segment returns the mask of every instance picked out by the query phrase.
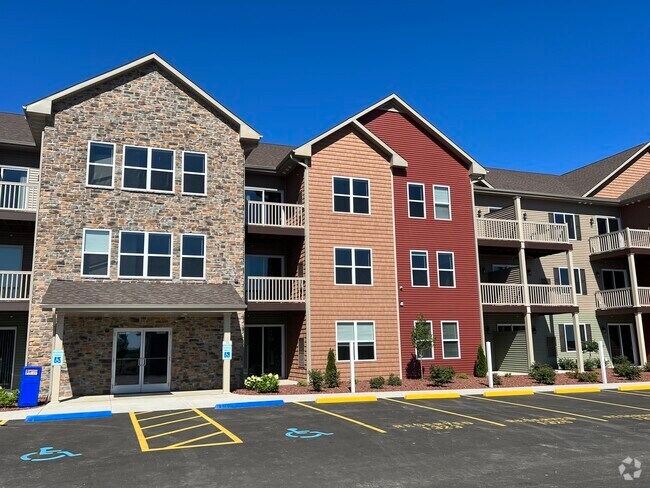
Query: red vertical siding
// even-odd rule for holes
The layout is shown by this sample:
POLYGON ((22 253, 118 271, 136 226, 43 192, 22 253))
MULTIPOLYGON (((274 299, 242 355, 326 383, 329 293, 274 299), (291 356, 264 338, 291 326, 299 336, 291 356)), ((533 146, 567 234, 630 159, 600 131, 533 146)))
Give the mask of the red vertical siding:
POLYGON ((410 338, 414 322, 421 313, 432 322, 435 339, 434 350, 434 359, 425 363, 453 366, 457 372, 471 373, 481 339, 478 283, 473 218, 473 203, 469 174, 465 166, 422 130, 406 115, 396 112, 376 110, 363 120, 364 125, 380 138, 408 162, 407 170, 394 170, 394 197, 399 299, 404 305, 400 309, 400 329, 402 349, 402 366, 405 373, 414 353, 410 338), (411 286, 410 261, 410 250, 427 250, 429 255, 430 288, 415 288, 411 286), (459 322, 461 358, 443 360, 441 330, 441 321, 450 320, 459 322), (438 288, 436 251, 452 251, 455 257, 456 288, 438 288), (433 185, 448 185, 451 191, 452 221, 433 220, 433 185), (421 183, 425 185, 426 219, 412 219, 408 217, 407 183, 421 183))

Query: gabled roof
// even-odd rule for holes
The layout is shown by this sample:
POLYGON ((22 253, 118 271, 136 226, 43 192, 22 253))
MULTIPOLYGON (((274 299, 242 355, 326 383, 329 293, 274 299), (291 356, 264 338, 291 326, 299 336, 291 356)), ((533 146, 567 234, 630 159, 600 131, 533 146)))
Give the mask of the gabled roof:
POLYGON ((35 146, 34 140, 28 124, 24 114, 19 114, 0 112, 0 143, 5 144, 28 146, 35 146))
POLYGON ((51 115, 53 103, 70 95, 106 81, 117 76, 151 62, 155 63, 172 75, 192 92, 230 120, 238 127, 240 139, 244 139, 257 141, 261 138, 260 134, 193 82, 155 53, 153 53, 87 80, 26 105, 24 109, 27 115, 33 114, 37 116, 51 115))
POLYGON ((312 156, 312 149, 313 145, 341 129, 352 124, 354 129, 360 131, 383 150, 388 152, 391 157, 391 165, 395 167, 407 167, 407 163, 404 159, 359 122, 360 118, 378 108, 390 107, 407 113, 425 130, 463 160, 467 165, 472 173, 482 175, 486 174, 486 170, 470 156, 422 116, 395 94, 391 94, 346 120, 299 147, 295 151, 296 156, 308 157, 312 156))
POLYGON ((538 193, 542 193, 555 194, 565 196, 581 196, 580 192, 568 184, 558 175, 502 169, 494 168, 488 168, 488 173, 484 181, 492 187, 496 189, 538 193))
POLYGON ((275 171, 278 167, 288 156, 295 148, 294 146, 266 143, 259 143, 248 155, 246 159, 245 166, 248 169, 256 169, 268 171, 275 171))

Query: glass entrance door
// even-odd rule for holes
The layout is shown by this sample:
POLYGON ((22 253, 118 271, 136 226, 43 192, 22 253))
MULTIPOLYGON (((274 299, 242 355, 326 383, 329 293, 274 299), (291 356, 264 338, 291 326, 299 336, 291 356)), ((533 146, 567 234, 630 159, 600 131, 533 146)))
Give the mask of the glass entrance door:
POLYGON ((0 387, 7 389, 12 388, 13 378, 14 362, 16 335, 16 328, 0 328, 0 387))
POLYGON ((619 356, 625 356, 635 364, 639 364, 639 360, 637 352, 637 344, 636 335, 631 324, 608 324, 609 339, 610 345, 610 353, 612 358, 619 356))
POLYGON ((114 338, 112 393, 131 393, 165 391, 170 391, 171 331, 167 329, 116 329, 114 338))
POLYGON ((258 375, 270 373, 277 374, 281 377, 284 377, 284 351, 283 326, 279 325, 254 325, 252 326, 246 326, 245 344, 246 364, 246 375, 258 375))

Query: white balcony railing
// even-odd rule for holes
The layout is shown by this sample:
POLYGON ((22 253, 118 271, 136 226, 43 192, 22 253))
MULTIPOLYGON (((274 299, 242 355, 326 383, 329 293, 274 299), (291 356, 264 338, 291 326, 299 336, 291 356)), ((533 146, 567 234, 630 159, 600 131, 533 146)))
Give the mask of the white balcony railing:
POLYGON ((286 302, 301 303, 305 302, 305 295, 306 291, 305 278, 287 277, 248 277, 247 282, 247 298, 248 302, 286 302))
POLYGON ((642 306, 650 306, 650 287, 640 287, 638 288, 639 296, 639 305, 642 306))
POLYGON ((559 306, 566 305, 568 306, 573 305, 573 297, 572 290, 570 285, 529 285, 529 293, 531 305, 537 305, 541 306, 552 305, 559 306))
MULTIPOLYGON (((522 239, 525 241, 530 241, 556 243, 569 243, 567 224, 561 224, 527 221, 522 222, 522 239)), ((496 219, 484 218, 476 218, 477 238, 482 239, 507 240, 519 240, 519 222, 515 220, 496 219)))
POLYGON ((597 291, 595 296, 596 298, 596 305, 598 309, 603 310, 632 307, 633 303, 632 296, 632 289, 628 287, 626 288, 622 288, 597 291))
MULTIPOLYGON (((525 305, 524 288, 522 284, 481 283, 481 295, 482 303, 486 305, 525 305)), ((530 304, 537 306, 568 306, 573 305, 573 297, 570 286, 566 285, 528 285, 530 304)))
POLYGON ((247 201, 247 224, 279 227, 304 228, 305 222, 305 215, 304 205, 300 204, 273 203, 268 202, 247 201))
POLYGON ((0 301, 26 301, 30 299, 31 271, 0 271, 0 301))
POLYGON ((38 204, 38 183, 26 183, 0 182, 0 209, 7 210, 30 211, 35 212, 38 204))
POLYGON ((643 248, 650 249, 650 230, 634 229, 627 228, 620 231, 595 236, 590 238, 589 242, 591 254, 595 254, 609 252, 629 248, 643 248))

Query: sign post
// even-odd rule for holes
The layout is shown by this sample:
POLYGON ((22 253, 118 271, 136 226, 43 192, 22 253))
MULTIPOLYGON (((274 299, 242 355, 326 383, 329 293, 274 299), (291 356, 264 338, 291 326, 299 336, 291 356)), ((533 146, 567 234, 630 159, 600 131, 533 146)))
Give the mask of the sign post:
POLYGON ((493 384, 494 380, 492 367, 493 369, 492 360, 491 348, 491 344, 488 340, 486 343, 486 355, 488 370, 488 382, 489 388, 493 388, 494 386, 493 384))
POLYGON ((350 370, 351 392, 354 393, 356 392, 355 375, 355 359, 356 353, 355 355, 354 341, 349 341, 350 357, 350 370))
POLYGON ((599 349, 599 354, 601 374, 602 382, 603 384, 607 384, 607 378, 605 358, 604 351, 604 343, 601 339, 601 341, 598 341, 599 349))

